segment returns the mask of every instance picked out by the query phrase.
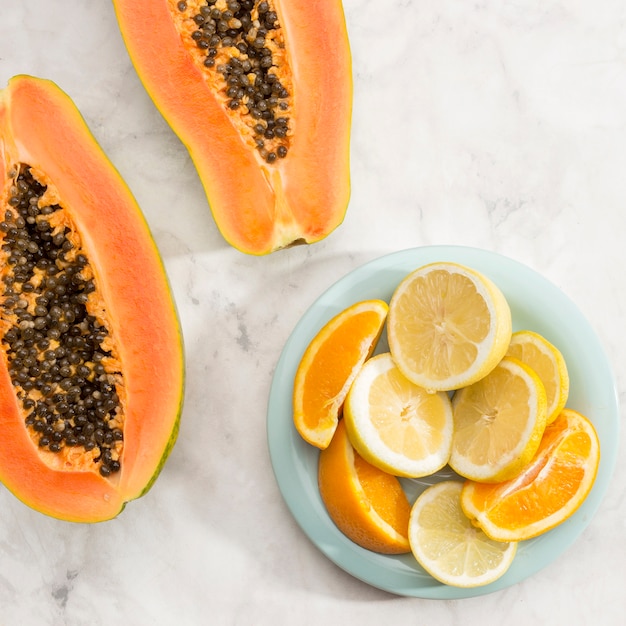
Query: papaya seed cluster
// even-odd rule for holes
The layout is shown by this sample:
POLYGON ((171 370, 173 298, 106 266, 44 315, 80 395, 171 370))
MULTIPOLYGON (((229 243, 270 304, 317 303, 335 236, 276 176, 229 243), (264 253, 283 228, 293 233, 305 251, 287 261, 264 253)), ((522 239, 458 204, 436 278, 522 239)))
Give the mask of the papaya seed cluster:
MULTIPOLYGON (((279 36, 280 26, 277 15, 268 1, 248 0, 206 0, 192 17, 196 27, 190 34, 195 46, 207 54, 204 60, 205 67, 213 69, 223 77, 227 107, 247 118, 254 134, 254 142, 262 158, 270 164, 288 154, 289 116, 289 91, 283 84, 277 72, 279 62, 276 53, 283 45, 279 36)), ((192 12, 189 2, 182 0, 175 5, 180 13, 192 12)))
POLYGON ((78 449, 92 460, 99 473, 106 477, 120 470, 119 457, 123 439, 120 415, 120 399, 115 385, 120 372, 110 372, 106 366, 112 352, 104 346, 110 340, 108 330, 102 320, 88 312, 87 304, 96 287, 88 259, 80 248, 78 235, 67 226, 70 222, 63 206, 46 202, 46 187, 36 179, 28 165, 20 164, 9 171, 10 191, 0 223, 0 264, 3 268, 0 289, 0 345, 5 352, 11 379, 24 411, 26 426, 40 448, 53 453, 66 453, 68 459, 78 449))

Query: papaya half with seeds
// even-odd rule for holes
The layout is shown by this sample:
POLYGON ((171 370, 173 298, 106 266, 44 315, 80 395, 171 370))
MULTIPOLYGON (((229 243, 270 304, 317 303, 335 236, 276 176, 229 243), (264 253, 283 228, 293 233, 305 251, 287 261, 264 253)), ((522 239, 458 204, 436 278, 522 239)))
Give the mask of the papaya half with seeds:
POLYGON ((352 102, 351 54, 341 0, 113 0, 122 36, 138 74, 152 100, 188 150, 201 179, 218 229, 231 245, 246 253, 260 255, 299 243, 313 243, 326 237, 344 220, 350 193, 349 149, 352 102))
POLYGON ((52 82, 28 76, 15 76, 0 93, 0 377, 0 481, 21 500, 40 512, 68 521, 95 522, 115 517, 127 502, 144 494, 152 485, 176 440, 184 388, 184 358, 180 325, 164 267, 145 220, 132 194, 94 139, 72 100, 52 82))

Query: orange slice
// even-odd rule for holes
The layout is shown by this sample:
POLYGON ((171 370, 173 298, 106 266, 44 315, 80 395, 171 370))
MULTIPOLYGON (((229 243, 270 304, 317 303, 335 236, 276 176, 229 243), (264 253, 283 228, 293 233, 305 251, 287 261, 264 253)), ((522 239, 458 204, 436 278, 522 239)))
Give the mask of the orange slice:
POLYGON ((521 541, 537 536, 553 528, 571 516, 580 506, 591 489, 597 473, 600 457, 600 444, 594 427, 586 417, 570 409, 564 409, 554 422, 546 428, 537 453, 523 471, 513 479, 499 484, 483 484, 471 481, 466 482, 462 491, 461 502, 465 514, 489 536, 498 541, 521 541))
POLYGON ((354 450, 348 437, 344 421, 340 420, 330 446, 320 452, 318 478, 320 493, 329 515, 339 530, 355 543, 366 549, 385 554, 409 553, 408 526, 411 507, 398 479, 368 463, 354 450))
POLYGON ((334 434, 350 385, 365 361, 372 354, 384 326, 389 306, 382 300, 367 300, 350 306, 332 319, 318 332, 305 351, 296 373, 293 396, 293 418, 296 429, 307 442, 321 449, 328 446, 334 434))

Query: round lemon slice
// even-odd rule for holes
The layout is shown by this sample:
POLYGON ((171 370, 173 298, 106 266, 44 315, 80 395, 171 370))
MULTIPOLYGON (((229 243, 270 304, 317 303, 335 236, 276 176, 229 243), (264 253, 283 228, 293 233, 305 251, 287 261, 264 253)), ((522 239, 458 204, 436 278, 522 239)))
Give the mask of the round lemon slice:
POLYGON ((459 481, 444 481, 428 487, 416 500, 411 510, 408 533, 411 550, 417 561, 429 574, 442 583, 453 586, 469 588, 488 584, 500 578, 509 568, 516 554, 517 542, 501 542, 492 540, 480 529, 474 526, 463 512, 460 502, 461 491, 464 484, 459 481))
POLYGON ((530 366, 540 378, 545 387, 547 399, 547 424, 552 423, 564 408, 567 401, 569 390, 569 376, 565 360, 561 353, 555 346, 542 336, 535 332, 528 330, 522 330, 513 333, 507 354, 520 360, 530 366))
POLYGON ((452 399, 454 426, 452 448, 449 464, 457 473, 466 478, 480 482, 498 482, 517 475, 532 458, 537 450, 546 426, 546 396, 544 387, 536 373, 520 361, 511 357, 505 357, 488 375, 474 384, 457 391, 452 399))
POLYGON ((360 455, 370 463, 396 476, 419 477, 434 473, 447 463, 451 448, 453 425, 451 403, 448 395, 442 392, 433 394, 409 381, 398 369, 389 353, 384 353, 368 359, 353 381, 344 406, 344 418, 351 442, 360 455))
POLYGON ((408 379, 430 391, 454 390, 477 381, 491 371, 505 354, 509 344, 512 331, 511 312, 504 295, 490 279, 473 269, 451 262, 439 262, 424 266, 410 273, 397 287, 390 301, 387 328, 390 351, 398 367, 408 379))

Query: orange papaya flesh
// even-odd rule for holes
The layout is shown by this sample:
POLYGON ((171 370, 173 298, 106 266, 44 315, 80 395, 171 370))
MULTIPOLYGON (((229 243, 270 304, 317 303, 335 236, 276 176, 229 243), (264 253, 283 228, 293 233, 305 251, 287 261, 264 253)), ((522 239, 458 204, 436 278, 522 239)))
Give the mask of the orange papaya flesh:
POLYGON ((0 481, 21 500, 37 510, 57 518, 79 522, 97 522, 117 516, 127 502, 144 494, 151 487, 176 440, 184 388, 184 361, 181 329, 164 267, 141 210, 129 190, 92 135, 71 99, 51 81, 16 75, 0 93, 0 381, 0 481))
POLYGON ((293 244, 318 242, 336 229, 344 219, 350 195, 350 133, 352 98, 351 54, 341 0, 314 2, 310 0, 159 0, 113 0, 125 44, 139 76, 157 108, 188 149, 204 187, 216 223, 226 241, 244 253, 263 255, 293 244))

